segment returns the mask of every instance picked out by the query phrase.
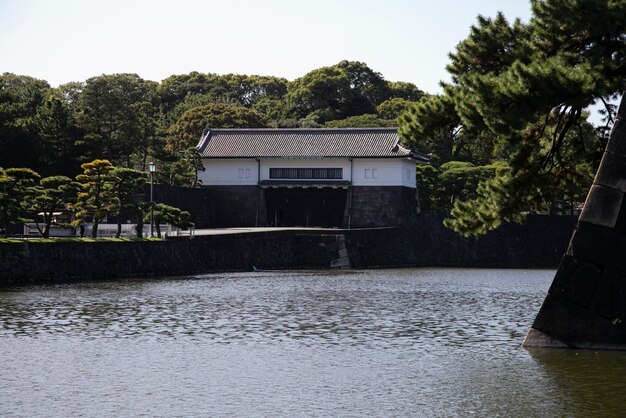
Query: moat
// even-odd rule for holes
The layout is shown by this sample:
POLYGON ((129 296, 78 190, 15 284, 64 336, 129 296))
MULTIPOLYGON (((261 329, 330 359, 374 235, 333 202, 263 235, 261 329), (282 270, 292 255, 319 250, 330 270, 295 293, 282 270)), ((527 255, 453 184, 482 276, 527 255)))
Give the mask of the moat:
POLYGON ((626 353, 567 350, 528 351, 519 347, 541 304, 555 273, 551 270, 403 269, 399 270, 264 272, 197 275, 183 278, 140 279, 13 288, 0 291, 0 360, 3 365, 0 382, 0 411, 3 416, 388 416, 620 416, 626 401, 626 353))

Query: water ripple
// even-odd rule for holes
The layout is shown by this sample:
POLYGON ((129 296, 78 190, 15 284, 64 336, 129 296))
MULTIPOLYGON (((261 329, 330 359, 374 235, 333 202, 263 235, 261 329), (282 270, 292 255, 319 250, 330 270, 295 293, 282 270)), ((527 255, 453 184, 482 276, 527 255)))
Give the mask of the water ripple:
POLYGON ((209 275, 176 280, 138 280, 110 283, 91 283, 23 289, 3 293, 0 305, 0 337, 10 335, 18 336, 53 335, 118 338, 207 338, 217 343, 231 343, 236 341, 293 340, 313 344, 337 344, 394 345, 397 341, 419 343, 426 341, 449 346, 465 346, 487 342, 494 344, 518 344, 545 289, 545 283, 525 284, 523 290, 515 280, 496 280, 487 273, 483 280, 471 284, 448 280, 445 271, 396 270, 393 275, 386 271, 370 271, 343 273, 269 273, 209 275))

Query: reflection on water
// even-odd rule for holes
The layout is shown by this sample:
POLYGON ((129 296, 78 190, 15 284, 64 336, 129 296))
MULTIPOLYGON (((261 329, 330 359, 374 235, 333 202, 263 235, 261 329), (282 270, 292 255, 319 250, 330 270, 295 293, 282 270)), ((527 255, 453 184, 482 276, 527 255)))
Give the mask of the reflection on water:
POLYGON ((572 403, 572 410, 583 412, 589 415, 593 413, 602 416, 608 416, 623 417, 626 413, 626 353, 586 350, 545 350, 533 349, 528 352, 541 364, 554 381, 556 385, 566 392, 572 403))
POLYGON ((334 272, 268 272, 208 275, 179 279, 153 279, 12 289, 0 294, 0 360, 4 366, 0 378, 0 411, 1 415, 100 416, 280 415, 285 416, 373 415, 484 416, 576 416, 601 411, 606 415, 619 412, 626 399, 626 356, 620 353, 594 353, 565 351, 529 352, 519 347, 553 277, 553 271, 416 269, 334 272))

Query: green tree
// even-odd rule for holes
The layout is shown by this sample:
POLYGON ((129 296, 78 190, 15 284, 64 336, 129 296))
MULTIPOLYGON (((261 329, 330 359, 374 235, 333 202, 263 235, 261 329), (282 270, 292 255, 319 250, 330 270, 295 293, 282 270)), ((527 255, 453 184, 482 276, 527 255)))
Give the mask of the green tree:
POLYGON ((163 121, 166 127, 170 127, 172 125, 187 111, 197 107, 215 104, 228 104, 235 105, 238 103, 228 102, 208 94, 202 94, 190 93, 166 115, 164 115, 163 121))
POLYGON ((143 214, 141 204, 141 197, 143 193, 143 186, 146 182, 147 178, 146 173, 141 171, 122 167, 116 167, 112 172, 112 188, 113 194, 118 204, 117 209, 114 213, 117 217, 117 229, 115 237, 120 238, 122 227, 122 222, 130 216, 135 216, 138 218, 143 218, 143 214))
POLYGON ((439 169, 431 165, 421 164, 416 165, 416 185, 419 195, 420 208, 424 210, 440 211, 444 211, 445 207, 441 204, 442 196, 440 189, 439 175, 440 173, 439 169))
POLYGON ((336 67, 324 67, 314 70, 301 77, 294 80, 288 84, 287 89, 286 100, 296 118, 303 118, 313 114, 320 123, 341 118, 349 114, 348 108, 351 102, 352 96, 350 80, 344 70, 336 67))
POLYGON ((84 133, 84 146, 87 152, 85 158, 105 158, 130 168, 136 163, 144 166, 151 146, 157 136, 158 100, 156 93, 156 83, 144 80, 135 74, 113 74, 94 77, 87 80, 80 96, 80 111, 79 120, 84 133))
POLYGON ((229 97, 228 92, 228 86, 226 80, 215 74, 208 74, 196 72, 192 72, 188 74, 173 75, 163 80, 159 85, 157 89, 164 115, 168 115, 175 107, 184 102, 187 97, 191 95, 204 96, 208 97, 212 102, 223 101, 229 97))
POLYGON ((407 82, 391 82, 388 84, 390 91, 390 98, 401 98, 410 101, 414 102, 420 100, 425 93, 416 86, 415 84, 407 82))
POLYGON ((457 146, 460 140, 462 129, 461 122, 454 108, 454 102, 450 97, 446 96, 433 95, 424 97, 399 117, 399 135, 406 139, 408 143, 418 151, 430 156, 432 164, 439 165, 454 159, 457 146))
MULTIPOLYGON (((278 99, 266 97, 263 97, 258 99, 253 103, 251 108, 262 114, 265 126, 277 128, 285 126, 285 122, 288 118, 289 114, 289 109, 284 99, 278 99)), ((286 127, 292 127, 296 125, 295 118, 293 121, 288 123, 286 127)))
MULTIPOLYGON (((50 234, 50 229, 53 224, 58 225, 54 221, 55 217, 55 213, 69 210, 75 202, 78 194, 81 188, 80 184, 72 181, 69 177, 63 176, 49 176, 41 179, 36 189, 36 193, 29 209, 36 214, 42 213, 43 219, 43 228, 36 222, 36 226, 43 238, 48 238, 50 234)), ((70 225, 59 225, 65 228, 70 225)))
POLYGON ((383 102, 379 104, 376 108, 376 112, 379 117, 383 119, 392 120, 397 119, 400 115, 406 111, 411 107, 417 103, 417 102, 410 101, 402 98, 394 97, 383 102))
POLYGON ((344 71, 348 79, 351 91, 351 98, 349 106, 349 115, 358 115, 368 113, 372 113, 376 110, 376 106, 391 97, 391 91, 386 80, 385 81, 381 74, 372 70, 364 63, 356 61, 351 61, 343 60, 334 66, 344 71))
MULTIPOLYGON (((517 21, 510 26, 501 14, 492 19, 480 17, 467 39, 460 43, 450 58, 449 70, 453 82, 444 89, 446 99, 452 103, 466 141, 474 138, 491 139, 495 150, 506 153, 510 172, 481 183, 477 190, 476 198, 454 205, 453 219, 447 223, 463 234, 484 233, 495 228, 503 221, 521 221, 525 212, 545 205, 548 196, 553 193, 555 182, 547 180, 572 171, 576 164, 566 158, 568 147, 576 148, 572 142, 584 143, 584 108, 595 102, 607 102, 626 87, 626 68, 624 61, 626 54, 626 2, 601 0, 532 0, 533 17, 527 25, 517 21)), ((595 146, 583 149, 585 159, 595 156, 595 146)), ((420 120, 419 124, 428 125, 428 121, 420 120)), ((598 143, 602 136, 595 136, 598 143)), ((418 123, 407 121, 408 125, 418 123)))
POLYGON ((38 132, 35 122, 35 117, 38 108, 42 103, 50 87, 47 82, 26 76, 17 75, 10 73, 3 73, 0 77, 0 166, 7 167, 28 167, 35 170, 39 170, 39 150, 38 132))
POLYGON ((470 162, 451 161, 441 165, 439 178, 445 197, 445 208, 448 212, 457 200, 465 200, 475 198, 477 188, 480 183, 496 176, 498 170, 507 170, 506 164, 482 166, 476 166, 470 162))
POLYGON ((199 178, 199 172, 205 171, 201 155, 196 147, 191 147, 180 153, 178 158, 174 161, 161 161, 160 166, 161 167, 157 173, 157 183, 166 184, 171 186, 188 187, 196 188, 200 186, 202 182, 199 178))
POLYGON ((82 185, 82 191, 78 193, 77 201, 74 207, 76 211, 76 218, 74 224, 79 225, 85 222, 87 218, 93 219, 93 227, 91 233, 91 238, 97 238, 98 226, 104 217, 117 211, 120 203, 114 189, 114 166, 107 160, 95 160, 91 162, 82 164, 83 173, 78 175, 76 178, 82 185))
POLYGON ((233 100, 242 105, 248 107, 252 106, 256 101, 264 98, 282 100, 287 92, 287 80, 283 78, 268 76, 229 74, 218 77, 227 86, 228 98, 233 100))
POLYGON ((167 142, 168 149, 175 152, 181 152, 197 144, 203 130, 207 124, 214 128, 256 128, 263 127, 263 118, 258 112, 241 106, 221 104, 211 104, 190 109, 181 116, 176 123, 169 128, 167 142))
MULTIPOLYGON (((161 239, 161 233, 160 224, 168 224, 178 228, 185 229, 190 227, 193 225, 190 221, 190 213, 175 207, 160 203, 153 203, 153 221, 157 233, 157 237, 161 239)), ((145 215, 144 221, 149 221, 150 215, 149 213, 145 215)))
POLYGON ((29 221, 23 217, 28 212, 29 205, 35 195, 36 191, 34 187, 35 181, 40 177, 39 174, 28 168, 10 168, 4 169, 0 168, 0 228, 4 237, 8 236, 9 226, 14 223, 21 223, 29 221))
POLYGON ((78 156, 76 152, 73 126, 70 111, 59 96, 57 92, 51 91, 37 110, 34 121, 38 134, 39 162, 40 172, 44 175, 70 175, 76 172, 79 167, 78 156))
POLYGON ((474 198, 479 184, 493 178, 507 169, 506 163, 499 163, 482 166, 476 166, 470 162, 456 161, 451 161, 443 164, 439 167, 434 167, 430 165, 418 165, 416 169, 416 180, 418 189, 420 193, 420 200, 422 207, 426 210, 449 212, 457 201, 463 201, 474 198))
POLYGON ((353 116, 343 119, 330 121, 325 123, 325 127, 330 128, 354 128, 377 127, 395 127, 397 124, 392 120, 383 119, 373 114, 362 114, 364 115, 353 116))

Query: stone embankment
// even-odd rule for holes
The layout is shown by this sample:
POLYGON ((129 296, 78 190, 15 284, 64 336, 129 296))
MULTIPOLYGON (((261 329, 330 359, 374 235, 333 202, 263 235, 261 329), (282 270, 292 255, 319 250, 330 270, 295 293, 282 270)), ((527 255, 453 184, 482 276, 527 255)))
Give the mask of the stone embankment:
POLYGON ((198 236, 193 239, 177 238, 158 241, 38 242, 0 243, 0 287, 39 283, 50 283, 135 277, 188 275, 224 271, 354 268, 425 267, 448 267, 555 268, 566 249, 566 244, 573 229, 574 220, 566 217, 533 216, 523 225, 507 225, 485 237, 478 239, 463 238, 441 226, 442 217, 437 214, 422 214, 420 222, 415 229, 386 228, 343 230, 273 230, 250 231, 240 233, 198 236))

